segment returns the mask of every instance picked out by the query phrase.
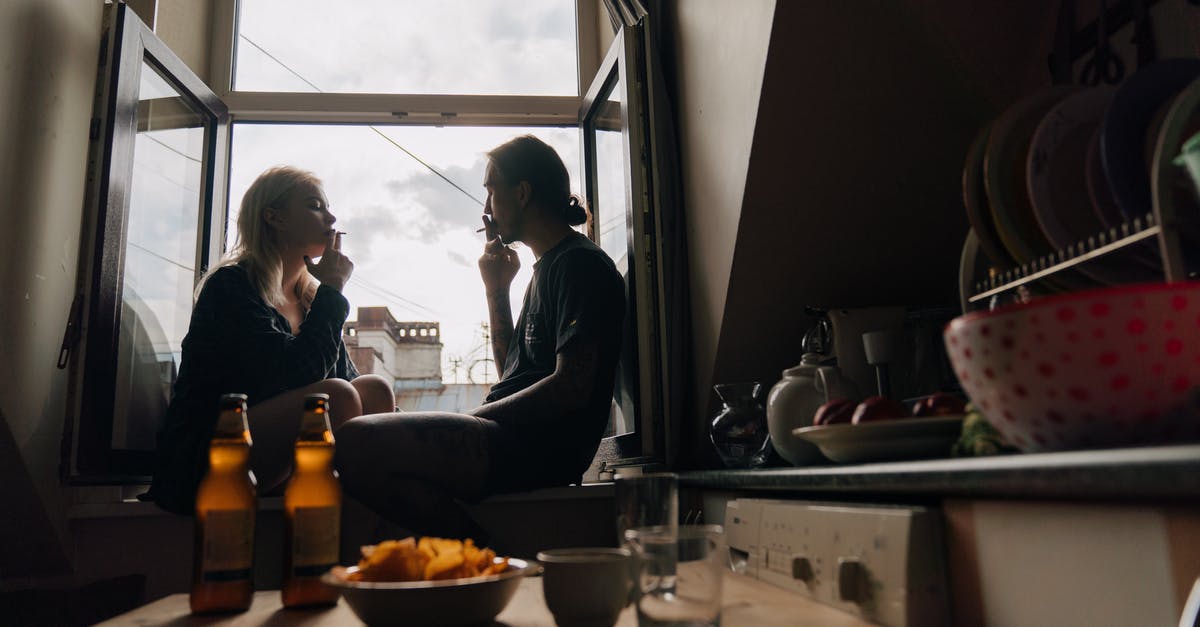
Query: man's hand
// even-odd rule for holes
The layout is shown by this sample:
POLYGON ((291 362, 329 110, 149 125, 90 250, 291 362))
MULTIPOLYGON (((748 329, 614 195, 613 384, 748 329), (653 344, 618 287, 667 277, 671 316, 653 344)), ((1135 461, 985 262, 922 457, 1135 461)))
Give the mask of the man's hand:
POLYGON ((483 254, 479 259, 478 264, 486 291, 490 295, 496 292, 502 292, 507 293, 509 286, 520 268, 520 261, 516 252, 504 244, 495 232, 495 225, 485 215, 483 219, 487 240, 483 254))
POLYGON ((341 292, 353 272, 354 264, 350 259, 341 253, 341 233, 335 231, 330 234, 319 262, 314 264, 309 258, 305 256, 305 263, 310 274, 322 284, 332 287, 341 292))

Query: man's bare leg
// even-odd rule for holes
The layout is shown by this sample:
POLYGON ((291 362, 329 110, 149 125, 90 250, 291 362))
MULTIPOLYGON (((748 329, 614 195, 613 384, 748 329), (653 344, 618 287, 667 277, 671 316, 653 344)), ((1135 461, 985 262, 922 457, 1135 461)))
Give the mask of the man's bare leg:
POLYGON ((343 486, 347 493, 391 521, 422 534, 456 537, 472 537, 486 543, 483 531, 458 504, 458 499, 472 500, 483 495, 488 475, 489 451, 486 421, 472 416, 441 412, 376 414, 358 417, 341 426, 335 434, 337 445, 336 463, 343 486))

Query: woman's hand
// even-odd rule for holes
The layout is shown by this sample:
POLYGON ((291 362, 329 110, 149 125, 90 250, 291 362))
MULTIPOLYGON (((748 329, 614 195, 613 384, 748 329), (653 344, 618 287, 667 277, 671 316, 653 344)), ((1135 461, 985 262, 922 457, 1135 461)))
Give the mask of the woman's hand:
POLYGON ((484 221, 487 240, 483 254, 479 259, 478 264, 485 287, 488 294, 501 291, 507 294, 508 288, 520 268, 520 261, 516 251, 504 245, 501 239, 496 235, 494 224, 484 216, 484 221))
POLYGON ((341 253, 341 232, 331 232, 319 262, 314 264, 309 258, 305 256, 305 263, 309 273, 323 285, 327 285, 341 292, 353 272, 354 264, 350 259, 341 253))

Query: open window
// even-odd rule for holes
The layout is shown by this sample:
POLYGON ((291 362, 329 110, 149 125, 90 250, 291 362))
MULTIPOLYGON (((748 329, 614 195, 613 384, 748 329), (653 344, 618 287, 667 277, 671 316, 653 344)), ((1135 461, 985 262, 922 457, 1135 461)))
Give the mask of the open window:
MULTIPOLYGON (((531 54, 561 65, 565 40, 573 40, 576 70, 522 67, 505 84, 489 69, 487 86, 387 81, 388 76, 420 67, 412 79, 451 76, 429 64, 445 60, 397 54, 389 45, 416 45, 393 32, 402 18, 424 4, 387 0, 338 11, 335 24, 324 2, 289 3, 287 20, 277 19, 278 4, 259 0, 213 0, 211 72, 207 87, 120 1, 108 9, 95 116, 79 295, 64 349, 71 351, 72 396, 66 432, 64 474, 79 482, 144 482, 152 470, 155 439, 179 365, 197 280, 226 247, 232 207, 258 172, 283 160, 314 170, 324 181, 350 246, 361 246, 347 294, 353 308, 386 305, 405 322, 440 323, 439 343, 450 347, 456 322, 476 333, 487 312, 483 292, 461 289, 479 276, 439 280, 433 270, 450 263, 473 269, 482 241, 478 233, 484 152, 514 135, 531 132, 556 147, 595 214, 589 234, 614 260, 627 280, 627 334, 610 428, 587 478, 601 478, 620 465, 665 463, 669 408, 664 401, 663 308, 657 262, 660 239, 648 140, 652 127, 644 92, 645 36, 641 24, 619 31, 602 65, 595 52, 597 5, 593 0, 539 0, 523 10, 546 10, 544 19, 509 24, 525 34, 504 43, 518 53, 518 61, 477 57, 505 68, 528 63, 531 54), (419 261, 392 256, 385 247, 397 245, 387 227, 418 234, 425 239, 404 244, 424 255, 419 261), (478 297, 478 303, 424 296, 402 278, 437 284, 451 298, 478 297), (429 248, 439 237, 473 246, 470 252, 429 248), (387 261, 388 272, 372 278, 367 257, 387 261), (552 73, 557 83, 541 88, 528 81, 552 73), (477 312, 478 320, 452 321, 457 311, 477 312)), ((468 1, 439 4, 438 12, 462 10, 478 23, 480 41, 493 44, 499 23, 488 16, 507 9, 468 1)), ((446 384, 472 380, 471 356, 444 352, 440 378, 446 384)), ((471 46, 467 20, 448 19, 456 49, 489 52, 488 46, 471 46)), ((487 353, 486 335, 469 337, 487 353)), ((391 362, 400 389, 401 369, 391 362)), ((532 256, 522 263, 531 272, 532 256)))
POLYGON ((179 366, 182 340, 188 327, 195 281, 220 250, 225 212, 225 184, 229 116, 226 106, 121 2, 106 11, 89 164, 89 189, 85 213, 91 240, 85 241, 79 292, 70 324, 86 329, 80 344, 63 348, 78 350, 73 361, 71 410, 64 438, 70 451, 64 471, 69 478, 90 481, 124 481, 145 479, 151 470, 156 437, 179 366))
POLYGON ((625 279, 627 308, 623 350, 614 392, 614 401, 607 435, 589 473, 608 473, 622 466, 663 464, 666 460, 666 428, 664 400, 665 365, 662 352, 662 300, 658 254, 659 225, 648 134, 650 130, 645 87, 644 21, 619 29, 580 106, 585 197, 593 215, 590 235, 613 260, 625 279))

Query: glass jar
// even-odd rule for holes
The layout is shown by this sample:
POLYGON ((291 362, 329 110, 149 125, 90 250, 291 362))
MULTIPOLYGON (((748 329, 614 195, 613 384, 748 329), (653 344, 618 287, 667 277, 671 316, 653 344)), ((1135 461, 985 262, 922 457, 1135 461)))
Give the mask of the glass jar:
POLYGON ((711 422, 710 438, 724 465, 729 468, 751 468, 762 463, 764 456, 760 454, 767 439, 768 433, 765 408, 760 400, 761 384, 757 382, 717 384, 713 387, 723 404, 722 409, 711 422))

